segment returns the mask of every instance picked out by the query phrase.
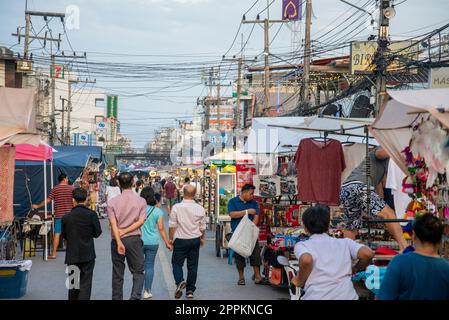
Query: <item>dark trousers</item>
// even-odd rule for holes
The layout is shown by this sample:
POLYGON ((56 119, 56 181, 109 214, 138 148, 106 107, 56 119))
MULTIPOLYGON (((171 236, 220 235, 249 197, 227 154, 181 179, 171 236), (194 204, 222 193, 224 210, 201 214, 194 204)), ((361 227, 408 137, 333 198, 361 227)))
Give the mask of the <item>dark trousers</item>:
POLYGON ((117 245, 115 240, 112 240, 111 245, 111 254, 113 267, 112 276, 112 300, 123 300, 123 289, 125 266, 125 257, 129 268, 129 269, 133 277, 133 285, 130 300, 139 300, 141 299, 144 282, 144 264, 143 243, 140 236, 130 236, 121 239, 125 247, 125 255, 120 255, 117 251, 117 245))
POLYGON ((195 239, 175 239, 172 257, 172 261, 173 273, 175 279, 176 285, 184 281, 183 268, 184 263, 187 258, 187 284, 186 291, 190 291, 194 292, 196 290, 195 283, 196 285, 199 256, 200 244, 200 237, 195 239))
POLYGON ((95 260, 84 263, 74 264, 79 270, 79 279, 76 279, 76 281, 79 281, 79 289, 70 289, 68 293, 68 300, 90 300, 91 295, 92 283, 93 273, 95 264, 95 260))

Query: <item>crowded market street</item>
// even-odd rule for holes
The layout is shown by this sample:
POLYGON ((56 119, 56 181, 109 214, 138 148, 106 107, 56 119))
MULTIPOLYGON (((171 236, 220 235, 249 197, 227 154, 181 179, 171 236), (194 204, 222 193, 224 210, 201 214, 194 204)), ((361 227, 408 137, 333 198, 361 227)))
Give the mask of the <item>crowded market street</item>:
MULTIPOLYGON (((246 287, 237 286, 237 273, 235 264, 229 265, 226 257, 222 259, 215 256, 215 240, 208 235, 206 245, 200 250, 200 259, 198 273, 196 300, 289 300, 290 296, 284 288, 276 288, 269 286, 259 286, 252 284, 249 280, 246 287)), ((59 252, 56 260, 49 262, 44 261, 41 255, 32 258, 33 267, 29 282, 27 294, 20 299, 27 300, 67 300, 66 277, 65 273, 66 267, 64 263, 65 252, 59 252)), ((102 227, 105 232, 95 242, 97 256, 92 289, 92 300, 111 300, 111 289, 112 267, 110 256, 110 237, 107 220, 101 220, 102 227)), ((171 271, 171 253, 161 245, 155 265, 155 276, 153 286, 153 300, 172 300, 176 286, 173 281, 171 271)), ((131 275, 127 274, 125 278, 124 293, 125 297, 130 295, 132 282, 131 275)), ((246 269, 246 276, 248 280, 252 278, 252 270, 246 269)))
MULTIPOLYGON (((449 0, 391 0, 0 0, 0 318, 7 320, 4 310, 24 311, 44 310, 45 316, 65 315, 51 308, 82 300, 98 312, 119 310, 113 317, 129 319, 133 315, 124 304, 162 312, 168 319, 252 316, 280 320, 304 315, 303 305, 313 309, 313 318, 323 318, 321 311, 347 316, 386 311, 383 301, 449 301, 449 0), (327 307, 328 301, 345 301, 346 306, 327 307), (36 304, 37 308, 19 307, 36 304)), ((87 308, 74 308, 75 312, 87 312, 87 308)))

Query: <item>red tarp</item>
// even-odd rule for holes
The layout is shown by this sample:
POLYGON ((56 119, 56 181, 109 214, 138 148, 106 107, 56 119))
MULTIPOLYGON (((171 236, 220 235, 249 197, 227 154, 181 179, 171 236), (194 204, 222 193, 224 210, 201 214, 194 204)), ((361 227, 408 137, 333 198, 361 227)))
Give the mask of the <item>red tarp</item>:
POLYGON ((26 144, 19 144, 15 145, 16 149, 16 160, 25 161, 43 161, 52 160, 53 150, 51 146, 41 144, 37 146, 26 144))

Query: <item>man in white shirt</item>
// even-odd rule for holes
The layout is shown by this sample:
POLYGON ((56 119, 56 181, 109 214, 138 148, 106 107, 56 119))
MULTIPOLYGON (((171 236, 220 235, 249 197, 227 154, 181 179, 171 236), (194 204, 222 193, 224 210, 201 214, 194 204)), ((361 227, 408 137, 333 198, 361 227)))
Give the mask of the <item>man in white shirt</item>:
POLYGON ((299 271, 296 277, 291 281, 295 285, 304 289, 304 293, 300 300, 358 300, 358 296, 355 290, 351 279, 353 274, 366 268, 374 256, 374 252, 369 248, 363 245, 357 243, 353 240, 347 238, 341 239, 330 237, 328 233, 330 222, 330 213, 328 208, 320 205, 309 208, 305 211, 302 218, 306 231, 311 235, 309 239, 303 242, 299 242, 295 247, 295 255, 299 261, 299 271), (359 260, 353 267, 352 260, 359 260))
POLYGON ((176 299, 181 298, 184 289, 186 289, 186 297, 192 300, 194 291, 196 290, 195 284, 196 284, 199 255, 199 249, 205 244, 206 216, 204 208, 194 201, 196 190, 194 186, 187 184, 184 188, 184 198, 182 202, 173 206, 169 219, 169 237, 170 241, 173 245, 173 250, 172 261, 173 273, 177 287, 175 294, 176 299), (183 266, 186 259, 188 272, 187 279, 187 283, 184 281, 183 266))

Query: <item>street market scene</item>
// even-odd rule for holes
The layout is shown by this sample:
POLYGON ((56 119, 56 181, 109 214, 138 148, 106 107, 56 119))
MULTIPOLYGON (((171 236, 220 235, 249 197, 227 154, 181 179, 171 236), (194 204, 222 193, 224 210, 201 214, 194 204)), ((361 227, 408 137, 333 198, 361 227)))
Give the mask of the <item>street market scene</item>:
POLYGON ((272 314, 263 301, 320 300, 416 300, 449 300, 449 3, 445 0, 422 1, 414 0, 171 0, 81 1, 20 0, 0 2, 0 272, 0 300, 253 300, 262 304, 252 314, 272 314))

